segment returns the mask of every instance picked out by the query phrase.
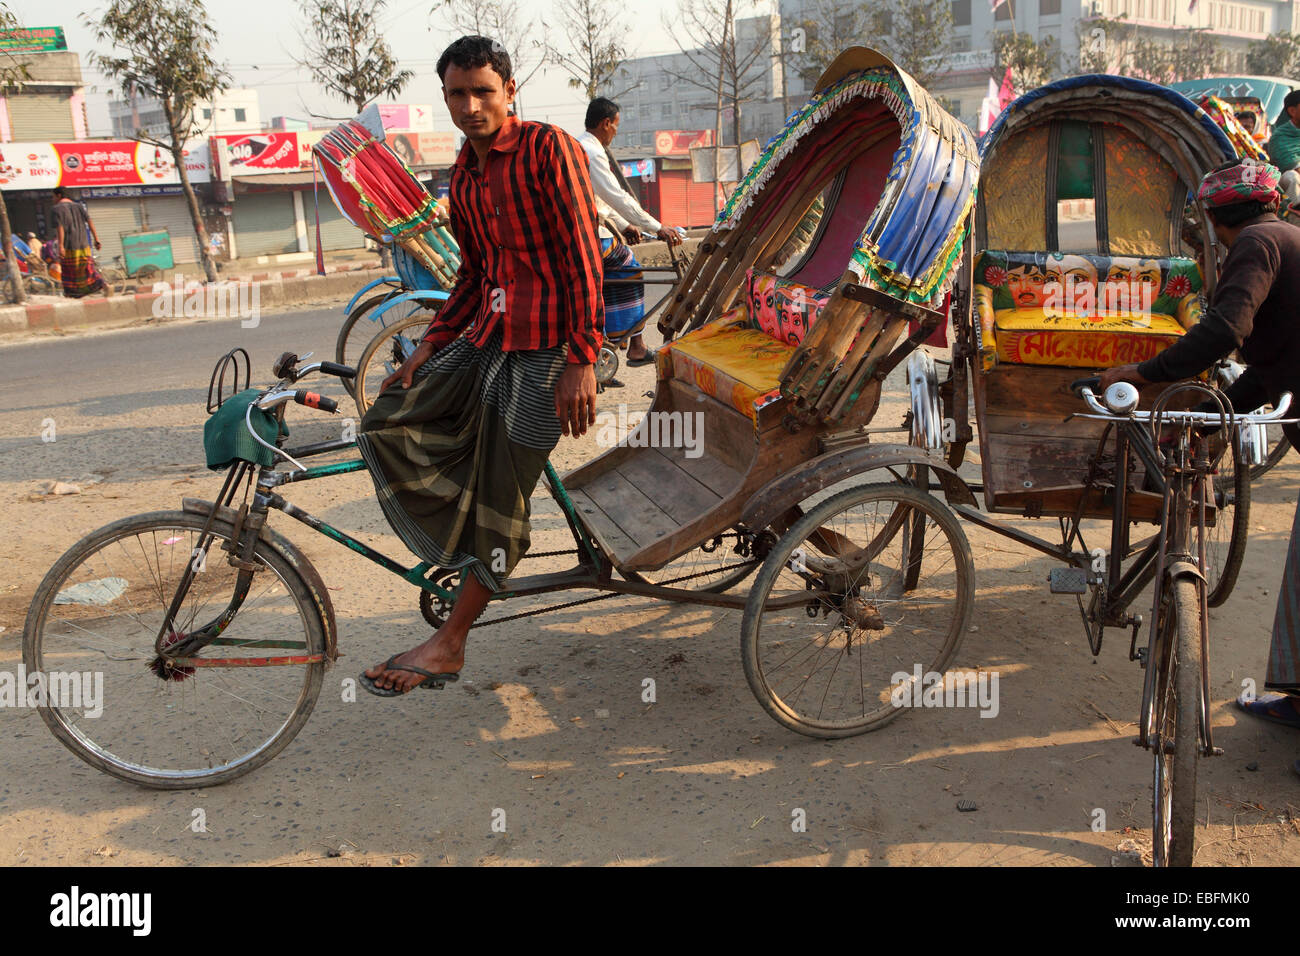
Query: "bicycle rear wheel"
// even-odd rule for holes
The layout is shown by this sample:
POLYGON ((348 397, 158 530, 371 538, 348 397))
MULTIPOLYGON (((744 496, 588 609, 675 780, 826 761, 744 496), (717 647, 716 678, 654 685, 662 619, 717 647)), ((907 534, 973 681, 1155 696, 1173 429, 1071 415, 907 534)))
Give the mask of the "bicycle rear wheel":
POLYGON ((1202 621, 1200 583, 1184 576, 1167 583, 1168 590, 1158 623, 1160 636, 1154 706, 1154 733, 1150 742, 1154 755, 1153 801, 1153 853, 1155 866, 1191 866, 1194 856, 1196 780, 1200 749, 1201 629, 1202 621))
POLYGON ((784 533, 767 556, 752 585, 742 621, 741 646, 745 675, 759 703, 778 723, 799 733, 820 738, 846 737, 877 729, 922 699, 922 683, 944 672, 957 650, 974 607, 974 568, 968 541, 953 512, 935 497, 898 482, 851 487, 814 506, 784 533))
POLYGON ((238 574, 220 548, 232 540, 233 528, 219 519, 212 524, 213 539, 202 558, 196 553, 206 516, 180 512, 155 512, 122 519, 86 536, 61 557, 46 575, 32 602, 24 630, 23 660, 29 674, 45 674, 50 697, 39 712, 55 736, 84 762, 121 779, 159 789, 186 789, 223 783, 257 768, 281 751, 306 722, 320 691, 325 667, 325 628, 313 591, 285 555, 269 541, 258 541, 253 555, 257 570, 242 605, 218 638, 192 656, 215 664, 155 669, 155 639, 184 573, 193 565, 196 570, 174 622, 174 640, 215 621, 232 602, 238 574), (62 689, 80 688, 78 695, 55 694, 55 674, 62 689))

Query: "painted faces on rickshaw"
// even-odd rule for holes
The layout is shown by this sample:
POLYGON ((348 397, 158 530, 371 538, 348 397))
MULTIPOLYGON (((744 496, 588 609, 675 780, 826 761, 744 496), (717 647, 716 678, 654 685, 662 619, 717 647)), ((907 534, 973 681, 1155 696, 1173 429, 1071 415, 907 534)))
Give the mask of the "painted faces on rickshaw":
POLYGON ((1100 304, 1106 311, 1149 314, 1162 285, 1162 274, 1159 262, 1152 259, 1122 257, 1113 259, 1109 267, 1101 289, 1100 304))
POLYGON ((1045 287, 1047 308, 1058 315, 1069 314, 1080 314, 1089 315, 1095 310, 1098 273, 1095 264, 1083 255, 1052 253, 1048 257, 1046 265, 1047 283, 1045 287))
POLYGON ((1038 261, 1010 266, 1007 275, 1007 288, 1016 309, 1032 309, 1042 307, 1046 299, 1045 286, 1048 277, 1044 266, 1038 261))

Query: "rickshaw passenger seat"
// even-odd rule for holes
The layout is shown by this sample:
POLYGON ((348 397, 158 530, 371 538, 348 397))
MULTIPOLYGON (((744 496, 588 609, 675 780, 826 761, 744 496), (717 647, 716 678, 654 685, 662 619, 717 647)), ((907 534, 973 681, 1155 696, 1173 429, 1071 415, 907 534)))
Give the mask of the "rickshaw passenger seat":
POLYGON ((984 370, 1001 363, 1101 369, 1144 360, 1166 349, 1199 320, 1202 280, 1195 260, 1178 257, 1150 257, 990 251, 981 252, 975 259, 973 293, 984 370))
POLYGON ((657 353, 659 377, 686 382, 756 421, 758 410, 780 398, 779 381, 782 370, 830 298, 830 292, 751 269, 747 272, 742 302, 712 322, 682 337, 657 353))

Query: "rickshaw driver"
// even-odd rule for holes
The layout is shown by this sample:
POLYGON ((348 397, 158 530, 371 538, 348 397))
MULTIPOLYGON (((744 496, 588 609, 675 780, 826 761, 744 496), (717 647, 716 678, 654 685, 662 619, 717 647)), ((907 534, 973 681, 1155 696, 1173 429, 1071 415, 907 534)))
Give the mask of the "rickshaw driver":
MULTIPOLYGON (((1197 194, 1214 223, 1215 233, 1229 249, 1212 302, 1198 323, 1168 349, 1142 363, 1103 370, 1100 376, 1103 389, 1120 380, 1138 384, 1180 381, 1198 374, 1237 349, 1249 367, 1226 391, 1234 409, 1248 411, 1276 401, 1288 390, 1300 402, 1300 331, 1294 321, 1295 302, 1300 301, 1300 229, 1278 219, 1281 174, 1275 166, 1244 158, 1221 166, 1204 177, 1197 194)), ((1300 507, 1298 503, 1279 595, 1268 659, 1265 687, 1278 693, 1238 699, 1238 706, 1254 715, 1300 729, 1300 507)), ((1300 429, 1291 424, 1284 429, 1293 446, 1300 448, 1300 429)), ((1212 402, 1197 408, 1213 412, 1212 402)))
POLYGON ((561 434, 579 436, 595 421, 595 363, 601 343, 603 312, 596 207, 583 148, 558 128, 507 115, 516 90, 509 57, 498 42, 474 36, 458 39, 445 50, 436 65, 451 119, 468 137, 451 171, 451 224, 463 256, 456 283, 416 350, 381 386, 381 392, 362 421, 357 440, 387 520, 406 545, 425 562, 461 571, 462 585, 444 624, 425 642, 366 671, 359 680, 369 692, 388 697, 458 679, 469 627, 530 545, 529 499, 561 434))

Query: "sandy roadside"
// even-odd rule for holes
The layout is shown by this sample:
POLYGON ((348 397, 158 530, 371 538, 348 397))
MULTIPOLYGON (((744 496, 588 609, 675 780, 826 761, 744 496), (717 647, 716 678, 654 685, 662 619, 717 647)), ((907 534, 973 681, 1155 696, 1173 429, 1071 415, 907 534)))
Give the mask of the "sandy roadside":
MULTIPOLYGON (((1 710, 0 761, 11 770, 0 784, 0 863, 95 865, 208 863, 354 865, 652 864, 1135 865, 1120 846, 1150 847, 1150 756, 1131 744, 1143 673, 1127 660, 1128 636, 1112 631, 1099 659, 1090 656, 1072 598, 1047 593, 1048 559, 988 532, 967 526, 978 575, 977 611, 953 667, 998 671, 1002 704, 997 719, 981 719, 977 710, 929 710, 903 716, 876 733, 831 743, 798 737, 768 720, 749 693, 737 653, 740 613, 619 598, 476 631, 462 684, 396 701, 342 698, 339 682, 424 636, 414 589, 281 516, 276 526, 306 550, 332 591, 343 651, 303 732, 271 764, 223 788, 155 793, 106 777, 72 757, 31 710, 1 710), (656 679, 659 700, 649 707, 640 698, 643 678, 656 679), (957 800, 974 800, 976 812, 957 812, 957 800), (807 830, 791 829, 801 809, 807 830), (191 827, 199 809, 207 831, 191 827), (1107 828, 1092 830, 1100 808, 1107 828)), ((26 607, 46 567, 81 535, 115 518, 214 494, 221 480, 201 465, 204 380, 162 388, 146 404, 107 398, 70 399, 59 412, 60 441, 42 444, 36 432, 39 408, 0 409, 0 524, 8 571, 0 587, 0 670, 16 669, 26 607), (40 481, 98 475, 74 496, 39 495, 40 481)), ((1277 584, 1300 476, 1300 457, 1293 456, 1256 486, 1250 550, 1235 594, 1212 615, 1214 727, 1225 756, 1201 762, 1198 865, 1296 864, 1300 843, 1300 800, 1290 765, 1300 754, 1300 735, 1241 716, 1231 704, 1245 678, 1261 679, 1277 584)), ((406 552, 385 525, 365 474, 292 488, 291 499, 402 560, 406 552)), ((543 493, 534 497, 534 549, 564 548, 568 533, 558 510, 543 493)), ((620 371, 626 387, 600 396, 602 410, 647 408, 653 370, 620 371)), ((594 434, 561 443, 553 459, 561 473, 598 453, 594 434)), ((332 435, 338 425, 295 409, 295 440, 332 435)), ((876 419, 883 425, 902 420, 901 396, 894 394, 876 419)), ((1051 538, 1049 522, 1018 521, 1016 525, 1051 538)), ((564 559, 543 559, 528 570, 560 569, 564 559)), ((525 598, 510 611, 547 603, 525 598)))

